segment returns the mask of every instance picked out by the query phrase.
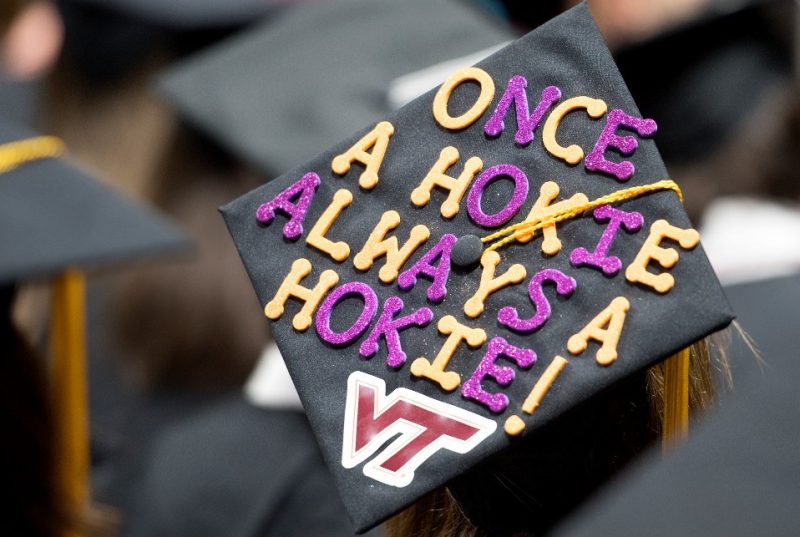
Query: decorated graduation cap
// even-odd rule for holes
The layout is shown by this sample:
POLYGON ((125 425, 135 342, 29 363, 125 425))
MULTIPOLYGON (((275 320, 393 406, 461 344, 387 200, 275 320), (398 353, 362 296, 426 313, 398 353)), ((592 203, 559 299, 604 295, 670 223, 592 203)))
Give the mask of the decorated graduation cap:
MULTIPOLYGON (((423 71, 429 76, 431 67, 490 49, 515 37, 505 25, 463 2, 451 0, 342 0, 334 2, 316 2, 289 8, 278 17, 171 67, 158 81, 159 88, 187 120, 244 159, 269 173, 283 173, 368 124, 385 118, 394 111, 389 91, 396 81, 423 71)), ((423 92, 438 84, 435 79, 423 92)))
POLYGON ((30 281, 50 281, 51 287, 49 343, 51 387, 58 437, 59 485, 75 507, 84 507, 88 499, 89 452, 85 357, 85 271, 107 268, 123 261, 181 250, 188 246, 187 239, 179 230, 146 208, 126 200, 94 180, 88 174, 61 157, 65 149, 59 138, 39 135, 28 128, 0 119, 0 290, 3 296, 4 315, 9 315, 14 285, 30 281))
POLYGON ((670 356, 732 321, 730 309, 682 206, 680 188, 669 178, 655 146, 656 120, 641 117, 584 3, 475 65, 453 72, 442 85, 299 167, 221 208, 351 517, 360 531, 380 522, 421 497, 623 379, 670 356))

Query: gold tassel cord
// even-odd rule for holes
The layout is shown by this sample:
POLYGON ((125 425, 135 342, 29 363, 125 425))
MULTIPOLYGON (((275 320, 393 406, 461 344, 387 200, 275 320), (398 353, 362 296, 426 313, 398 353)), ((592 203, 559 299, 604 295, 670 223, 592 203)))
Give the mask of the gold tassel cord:
POLYGON ((54 158, 63 154, 65 150, 65 146, 62 140, 53 136, 40 136, 31 138, 0 144, 0 173, 4 173, 12 170, 23 164, 49 158, 54 158))
POLYGON ((664 379, 665 401, 663 420, 662 443, 662 449, 666 452, 675 446, 683 442, 688 438, 689 420, 688 406, 689 402, 689 370, 690 352, 689 348, 685 348, 665 361, 664 366, 664 379))
POLYGON ((671 190, 677 193, 680 202, 684 200, 679 186, 673 180, 663 180, 653 183, 620 190, 572 208, 561 211, 544 218, 527 220, 507 227, 481 238, 482 243, 491 243, 487 250, 496 250, 507 244, 516 240, 520 235, 533 233, 545 227, 579 216, 587 211, 600 206, 635 198, 658 191, 671 190))
MULTIPOLYGON (((50 332, 50 354, 52 362, 51 381, 56 421, 56 434, 58 458, 58 484, 69 513, 77 517, 86 511, 89 505, 89 493, 88 480, 90 468, 88 439, 89 435, 86 366, 85 308, 85 276, 80 272, 71 268, 52 282, 50 332)), ((77 529, 69 529, 64 533, 64 537, 78 537, 82 534, 77 529)))

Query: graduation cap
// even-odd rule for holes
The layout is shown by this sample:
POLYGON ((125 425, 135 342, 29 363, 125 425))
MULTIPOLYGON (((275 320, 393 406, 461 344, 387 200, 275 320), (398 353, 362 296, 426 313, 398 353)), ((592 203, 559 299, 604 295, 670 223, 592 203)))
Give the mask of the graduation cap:
MULTIPOLYGON (((280 174, 294 167, 348 135, 395 112, 388 91, 395 80, 452 60, 479 52, 511 40, 515 35, 501 22, 464 3, 451 0, 411 0, 400 3, 390 0, 348 0, 296 6, 283 12, 280 16, 204 51, 170 68, 158 81, 159 90, 174 104, 184 118, 246 161, 255 164, 265 173, 280 174)), ((434 81, 424 92, 442 81, 434 81)))
POLYGON ((242 25, 257 19, 284 3, 276 0, 233 0, 222 3, 215 0, 174 0, 167 2, 156 0, 61 0, 67 3, 100 7, 152 22, 161 26, 179 29, 211 28, 242 25))
POLYGON ((3 297, 4 315, 9 314, 14 286, 21 282, 45 279, 51 281, 50 328, 48 337, 53 404, 57 417, 59 479, 68 500, 83 508, 88 498, 88 473, 89 463, 84 324, 85 314, 85 271, 107 267, 125 260, 175 251, 188 246, 186 238, 176 228, 147 209, 124 199, 92 179, 83 171, 60 157, 64 152, 63 143, 55 137, 39 135, 27 128, 2 120, 0 124, 0 285, 3 297))
POLYGON ((359 531, 380 522, 431 491, 559 418, 572 408, 728 324, 733 316, 682 206, 679 187, 670 180, 653 141, 657 122, 641 117, 585 5, 581 4, 470 68, 457 70, 440 86, 304 164, 221 208, 260 300, 347 509, 359 531))
POLYGON ((711 1, 705 12, 688 23, 659 34, 646 41, 624 48, 615 55, 618 66, 643 112, 661 118, 659 138, 662 154, 668 162, 686 163, 702 159, 720 147, 767 96, 769 91, 786 84, 791 78, 792 61, 791 36, 782 36, 775 26, 774 21, 791 14, 779 11, 793 8, 792 3, 781 0, 752 0, 737 2, 711 1), (720 88, 736 87, 738 91, 725 93, 725 98, 720 98, 720 88))
POLYGON ((167 52, 181 55, 206 46, 249 24, 253 23, 280 9, 273 0, 231 0, 224 2, 209 0, 178 0, 166 2, 155 0, 58 0, 58 6, 66 31, 64 47, 65 55, 80 74, 95 82, 109 82, 117 79, 143 63, 167 52))

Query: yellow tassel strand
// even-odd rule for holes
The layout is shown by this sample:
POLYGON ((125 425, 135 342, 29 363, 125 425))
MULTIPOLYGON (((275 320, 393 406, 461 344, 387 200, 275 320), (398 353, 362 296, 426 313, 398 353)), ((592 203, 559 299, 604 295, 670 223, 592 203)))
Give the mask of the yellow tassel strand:
POLYGON ((62 140, 53 136, 40 136, 22 140, 0 144, 0 173, 4 173, 12 170, 23 164, 47 158, 52 158, 57 157, 63 154, 65 150, 65 146, 62 140))
POLYGON ((491 243, 487 250, 496 250, 509 243, 516 240, 519 235, 533 233, 545 227, 579 216, 585 212, 600 206, 635 198, 658 191, 671 190, 677 193, 680 202, 684 200, 679 186, 673 180, 663 180, 651 184, 633 187, 617 191, 580 205, 554 214, 546 218, 527 220, 507 227, 481 238, 482 243, 491 243))
MULTIPOLYGON (((50 330, 50 354, 52 362, 52 384, 53 406, 56 412, 57 443, 58 449, 58 486, 70 514, 76 517, 85 512, 89 504, 89 420, 88 416, 85 319, 85 278, 81 272, 71 268, 53 281, 52 288, 50 330)), ((76 528, 64 532, 63 537, 84 537, 84 533, 76 528)))
POLYGON ((688 405, 689 365, 690 355, 689 348, 686 348, 666 360, 664 364, 664 376, 665 404, 663 417, 662 440, 662 448, 665 453, 687 439, 689 426, 688 405))

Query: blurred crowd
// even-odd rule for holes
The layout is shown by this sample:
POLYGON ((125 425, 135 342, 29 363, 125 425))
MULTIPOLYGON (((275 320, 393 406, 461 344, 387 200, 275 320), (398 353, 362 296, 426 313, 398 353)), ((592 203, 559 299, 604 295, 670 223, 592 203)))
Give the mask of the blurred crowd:
MULTIPOLYGON (((71 158, 122 195, 150 205, 180 227, 193 242, 190 252, 99 273, 89 282, 87 318, 92 509, 79 515, 78 534, 141 536, 353 535, 239 257, 217 211, 219 206, 273 178, 400 105, 390 95, 416 96, 438 84, 436 65, 468 64, 577 3, 570 0, 449 0, 436 9, 463 12, 470 39, 449 36, 443 16, 441 43, 431 43, 430 57, 404 55, 403 42, 416 38, 385 20, 352 18, 370 0, 1 0, 0 5, 0 116, 62 138, 71 158), (313 59, 323 38, 344 57, 368 46, 359 26, 368 26, 394 45, 375 58, 361 57, 355 82, 341 81, 343 66, 313 59), (317 42, 304 39, 303 31, 320 37, 317 42), (350 25, 331 29, 332 20, 350 25)), ((703 245, 724 285, 733 285, 796 273, 799 267, 800 177, 796 163, 800 141, 800 105, 795 88, 797 5, 789 0, 589 0, 589 5, 644 117, 658 118, 656 141, 671 174, 683 189, 688 213, 703 235, 703 245), (741 243, 757 244, 757 255, 743 255, 741 243)), ((33 352, 46 344, 46 283, 20 285, 7 309, 33 352)), ((35 524, 19 532, 11 521, 7 535, 57 535, 58 524, 35 524)), ((427 18, 425 1, 402 6, 408 20, 427 18)), ((4 514, 6 521, 47 516, 45 508, 4 514)))

